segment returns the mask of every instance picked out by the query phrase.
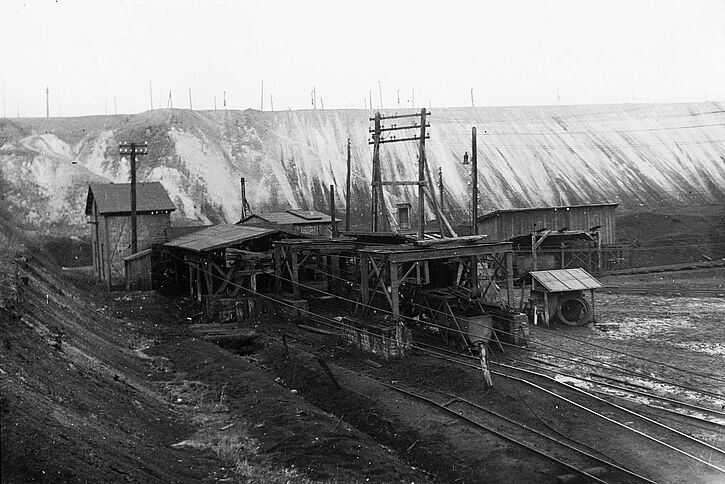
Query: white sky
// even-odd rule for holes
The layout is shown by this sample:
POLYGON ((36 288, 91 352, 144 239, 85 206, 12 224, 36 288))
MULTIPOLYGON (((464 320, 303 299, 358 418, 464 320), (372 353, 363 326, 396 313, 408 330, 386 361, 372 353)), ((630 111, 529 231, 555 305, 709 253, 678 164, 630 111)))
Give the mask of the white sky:
POLYGON ((725 0, 580 0, 418 1, 390 0, 345 1, 103 0, 1 0, 0 9, 0 82, 6 116, 45 116, 45 87, 49 85, 51 116, 114 113, 114 94, 119 114, 149 110, 149 85, 152 81, 154 107, 165 107, 171 89, 174 107, 189 107, 188 88, 192 89, 194 109, 212 109, 214 94, 220 110, 225 89, 229 109, 260 108, 260 83, 264 81, 264 109, 270 109, 270 93, 276 110, 310 108, 313 85, 326 108, 363 108, 371 90, 375 107, 379 107, 378 80, 381 84, 384 107, 396 107, 398 88, 402 106, 409 102, 414 85, 416 106, 470 106, 470 91, 473 87, 476 105, 557 104, 557 88, 561 104, 725 100, 725 0))

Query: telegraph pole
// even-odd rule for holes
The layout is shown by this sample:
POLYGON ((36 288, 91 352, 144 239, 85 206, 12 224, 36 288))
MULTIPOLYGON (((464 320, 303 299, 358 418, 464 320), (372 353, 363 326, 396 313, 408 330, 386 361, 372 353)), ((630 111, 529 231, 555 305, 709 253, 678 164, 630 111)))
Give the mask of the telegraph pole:
POLYGON ((443 210, 444 192, 444 187, 442 169, 441 167, 438 168, 439 182, 439 195, 440 199, 439 204, 441 211, 443 210))
POLYGON ((373 162, 372 185, 372 232, 377 232, 379 228, 379 209, 378 205, 380 185, 380 161, 379 152, 381 129, 381 116, 379 112, 376 112, 374 119, 373 146, 373 162))
POLYGON ((473 89, 472 87, 470 91, 471 99, 471 103, 472 107, 475 107, 474 96, 473 89))
MULTIPOLYGON (((373 139, 368 143, 374 145, 373 150, 372 208, 372 226, 373 232, 379 231, 380 227, 378 210, 382 210, 389 220, 393 220, 384 203, 383 186, 418 186, 418 206, 419 214, 418 231, 419 237, 423 238, 425 218, 425 206, 424 202, 425 196, 429 197, 434 208, 439 215, 439 219, 443 218, 442 212, 439 210, 437 200, 433 194, 434 190, 432 183, 430 190, 426 185, 431 177, 426 163, 425 140, 430 138, 425 129, 430 126, 427 122, 427 116, 431 115, 424 107, 419 114, 407 114, 383 116, 378 111, 370 121, 375 121, 374 128, 369 130, 373 139), (381 175, 381 167, 379 149, 379 144, 408 141, 417 141, 419 145, 419 175, 417 180, 409 180, 383 181, 381 175), (404 118, 419 118, 421 123, 412 122, 415 124, 400 126, 394 124, 390 126, 383 127, 380 121, 404 118), (411 129, 420 129, 420 134, 416 136, 408 136, 398 137, 391 133, 383 140, 382 133, 411 129)), ((452 229, 446 220, 450 232, 454 233, 452 229)))
POLYGON ((192 110, 193 110, 192 103, 192 92, 190 87, 188 88, 189 98, 189 109, 192 110))
POLYGON ((349 136, 347 142, 347 161, 346 184, 346 212, 345 231, 348 232, 350 231, 350 204, 351 176, 351 141, 349 136))
POLYGON ((478 235, 477 219, 478 217, 478 181, 477 158, 477 144, 476 127, 472 127, 472 132, 472 231, 472 235, 478 235))
POLYGON ((270 101, 270 110, 273 111, 274 111, 273 100, 272 94, 269 95, 270 101))
POLYGON ((216 111, 217 110, 216 95, 214 95, 213 98, 214 111, 216 111))
POLYGON ((426 129, 426 118, 427 112, 424 107, 421 111, 419 150, 419 179, 418 196, 419 194, 418 235, 419 239, 423 240, 425 229, 425 185, 426 153, 425 149, 426 129))
POLYGON ((150 103, 150 107, 152 111, 153 109, 153 101, 152 86, 152 82, 153 81, 149 80, 149 87, 150 103))
POLYGON ((123 155, 130 154, 130 161, 131 165, 130 169, 131 185, 130 204, 131 202, 131 253, 134 254, 138 252, 137 235, 137 212, 136 208, 137 203, 136 190, 136 156, 148 154, 148 142, 142 143, 123 143, 119 144, 119 154, 123 155))
POLYGON ((262 79, 261 83, 261 87, 260 104, 260 110, 263 111, 264 109, 264 82, 262 79))

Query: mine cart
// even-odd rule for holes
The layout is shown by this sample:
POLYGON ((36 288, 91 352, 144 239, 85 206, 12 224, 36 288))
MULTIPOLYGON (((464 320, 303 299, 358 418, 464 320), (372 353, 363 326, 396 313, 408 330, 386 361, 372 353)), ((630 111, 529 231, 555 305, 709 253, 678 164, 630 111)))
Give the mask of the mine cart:
POLYGON ((540 319, 547 325, 554 321, 557 321, 570 326, 582 326, 594 320, 595 316, 594 307, 594 290, 604 286, 582 268, 541 271, 530 271, 531 289, 529 303, 533 323, 537 324, 540 319), (585 290, 590 293, 590 302, 585 296, 585 290))
POLYGON ((463 297, 459 292, 448 288, 423 290, 423 299, 426 305, 430 310, 431 318, 435 323, 435 327, 439 329, 445 343, 452 346, 458 346, 464 349, 476 347, 482 344, 488 344, 491 339, 498 342, 498 339, 493 327, 493 318, 491 314, 487 314, 479 303, 472 302, 468 299, 463 297))

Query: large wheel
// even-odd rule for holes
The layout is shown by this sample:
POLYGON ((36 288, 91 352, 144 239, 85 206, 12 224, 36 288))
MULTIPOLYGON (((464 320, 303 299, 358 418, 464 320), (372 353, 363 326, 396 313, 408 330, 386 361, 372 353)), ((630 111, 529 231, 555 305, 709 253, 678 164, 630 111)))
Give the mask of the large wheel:
POLYGON ((582 326, 590 322, 592 315, 591 305, 583 296, 576 294, 564 295, 559 299, 556 312, 558 320, 564 324, 571 326, 582 326))

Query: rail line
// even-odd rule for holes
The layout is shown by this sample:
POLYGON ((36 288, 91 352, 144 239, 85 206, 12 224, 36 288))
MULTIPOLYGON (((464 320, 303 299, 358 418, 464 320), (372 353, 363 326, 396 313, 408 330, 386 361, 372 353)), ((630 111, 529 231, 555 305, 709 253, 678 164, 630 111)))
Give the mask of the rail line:
MULTIPOLYGON (((492 374, 516 381, 537 389, 602 419, 680 454, 718 472, 725 474, 725 469, 716 465, 661 439, 652 436, 644 432, 606 416, 580 403, 574 401, 529 380, 509 374, 503 371, 490 370, 492 374)), ((493 363, 501 368, 524 373, 531 377, 538 377, 602 403, 615 408, 620 411, 643 420, 663 430, 676 434, 682 439, 695 445, 707 448, 710 452, 714 452, 725 456, 725 450, 721 449, 701 440, 697 439, 678 430, 667 426, 655 420, 592 394, 576 387, 556 380, 550 376, 530 370, 514 367, 510 365, 499 363, 493 363)), ((460 359, 469 357, 460 355, 456 358, 442 354, 437 357, 462 365, 477 369, 480 367, 460 359)))
MULTIPOLYGON (((666 402, 670 404, 708 414, 721 417, 725 417, 725 413, 712 408, 705 407, 649 392, 633 388, 602 381, 561 371, 565 367, 547 362, 546 365, 557 368, 557 370, 551 370, 543 366, 519 360, 513 360, 514 363, 522 364, 541 371, 550 371, 559 375, 579 380, 603 387, 609 388, 655 400, 666 402)), ((656 407, 657 409, 706 423, 718 426, 725 427, 725 423, 721 423, 671 409, 662 407, 656 407)), ((631 399, 610 393, 606 393, 608 396, 620 398, 631 401, 631 399)), ((596 377, 606 379, 609 377, 601 375, 596 377)))
MULTIPOLYGON (((551 436, 477 404, 461 396, 446 393, 434 392, 448 398, 447 402, 441 403, 428 396, 414 392, 399 385, 392 384, 340 365, 335 365, 335 368, 359 377, 364 378, 425 404, 445 414, 453 417, 467 425, 492 434, 552 462, 565 469, 585 477, 591 481, 604 484, 626 482, 644 482, 652 484, 657 482, 624 467, 609 459, 602 458, 557 438, 551 436), (492 415, 507 425, 515 427, 542 441, 574 454, 577 458, 568 460, 589 461, 585 464, 568 462, 562 458, 540 449, 533 445, 511 435, 512 432, 507 432, 497 429, 461 412, 457 412, 449 407, 459 402, 463 403, 480 412, 492 415), (606 480, 593 473, 592 469, 597 466, 604 466, 608 471, 608 477, 612 480, 606 480)), ((297 347, 296 350, 317 358, 321 355, 313 351, 307 351, 297 347)), ((311 346, 315 344, 298 337, 293 337, 296 341, 311 346)), ((280 341, 277 337, 267 334, 269 338, 280 341)), ((595 449, 591 449, 595 452, 602 454, 595 449)), ((578 445, 586 447, 583 443, 578 445)))

